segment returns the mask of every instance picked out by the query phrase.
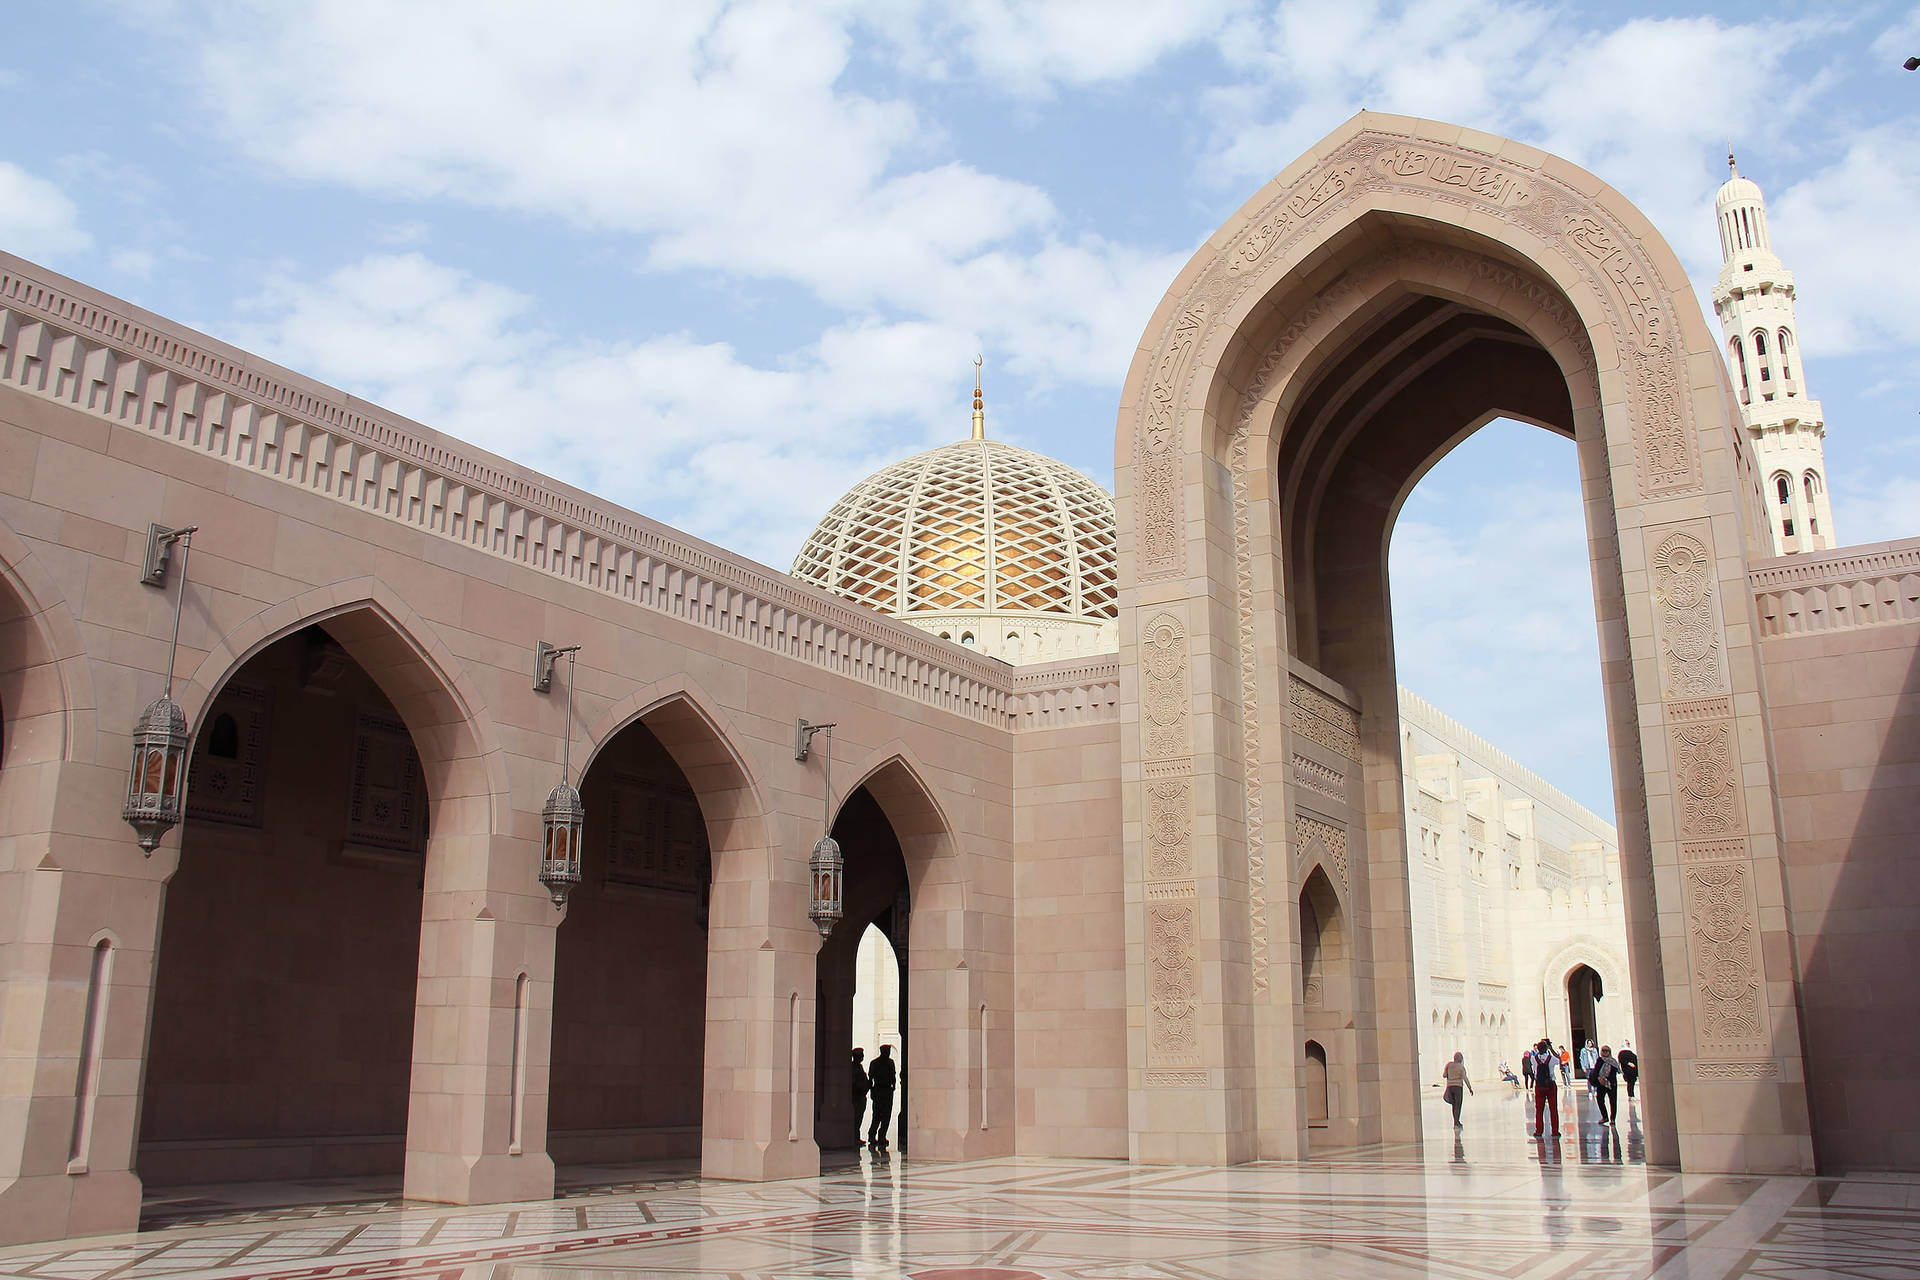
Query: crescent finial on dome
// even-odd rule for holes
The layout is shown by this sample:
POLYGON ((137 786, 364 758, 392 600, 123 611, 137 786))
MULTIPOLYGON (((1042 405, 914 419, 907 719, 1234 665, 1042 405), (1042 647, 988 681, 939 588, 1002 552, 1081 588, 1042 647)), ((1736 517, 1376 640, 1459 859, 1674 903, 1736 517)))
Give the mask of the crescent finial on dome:
POLYGON ((976 355, 975 365, 976 371, 976 385, 974 389, 972 427, 972 440, 985 440, 983 401, 981 383, 981 369, 984 357, 976 355))

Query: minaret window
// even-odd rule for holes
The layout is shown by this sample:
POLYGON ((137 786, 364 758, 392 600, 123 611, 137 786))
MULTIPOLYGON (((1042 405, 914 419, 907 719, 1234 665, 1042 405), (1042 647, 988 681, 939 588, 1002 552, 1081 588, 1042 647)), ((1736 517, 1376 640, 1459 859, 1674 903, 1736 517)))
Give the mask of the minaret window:
POLYGON ((1818 536, 1819 530, 1815 497, 1818 489, 1816 472, 1808 471, 1803 478, 1808 526, 1811 535, 1818 536))
POLYGON ((1781 328, 1778 332, 1778 350, 1783 378, 1790 381, 1793 377, 1790 354, 1790 332, 1785 328, 1781 328))
POLYGON ((1771 375, 1771 369, 1767 357, 1768 353, 1766 333, 1757 329, 1752 335, 1755 349, 1756 362, 1759 368, 1759 377, 1762 382, 1770 381, 1771 375))
POLYGON ((1736 336, 1731 343, 1731 348, 1738 375, 1740 400, 1743 405, 1751 402, 1751 396, 1744 347, 1740 339, 1736 336))
POLYGON ((1791 492, 1790 479, 1783 474, 1776 477, 1776 487, 1779 504, 1784 508, 1790 507, 1791 501, 1791 492))

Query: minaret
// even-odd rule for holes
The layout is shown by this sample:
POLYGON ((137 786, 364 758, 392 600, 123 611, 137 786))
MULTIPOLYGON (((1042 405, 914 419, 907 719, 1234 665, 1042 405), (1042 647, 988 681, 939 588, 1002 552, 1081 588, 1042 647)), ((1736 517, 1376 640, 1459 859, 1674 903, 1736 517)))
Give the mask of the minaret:
POLYGON ((1753 449, 1776 555, 1830 548, 1835 542, 1823 452, 1825 428, 1821 405, 1808 395, 1798 339, 1794 278, 1772 251, 1763 194, 1755 182, 1740 176, 1729 151, 1730 176, 1715 200, 1724 262, 1714 290, 1715 310, 1726 336, 1729 371, 1753 449))

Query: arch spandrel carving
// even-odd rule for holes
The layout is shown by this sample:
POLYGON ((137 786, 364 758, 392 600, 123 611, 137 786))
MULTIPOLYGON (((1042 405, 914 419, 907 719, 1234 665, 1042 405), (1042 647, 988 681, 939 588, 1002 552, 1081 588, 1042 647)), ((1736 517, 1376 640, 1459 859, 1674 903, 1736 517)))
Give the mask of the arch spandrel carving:
POLYGON ((1315 151, 1324 158, 1300 171, 1282 173, 1189 263, 1159 319, 1154 342, 1136 357, 1119 426, 1132 447, 1117 452, 1116 463, 1129 470, 1135 581, 1173 576, 1186 570, 1181 453, 1216 450, 1196 433, 1206 428, 1193 411, 1216 398, 1222 354, 1280 282, 1296 275, 1311 253, 1368 212, 1495 232, 1559 285, 1581 319, 1603 373, 1618 374, 1633 445, 1632 467, 1641 496, 1653 498, 1698 492, 1704 480, 1686 360, 1698 351, 1718 351, 1700 321, 1678 305, 1666 281, 1686 278, 1664 243, 1642 239, 1643 217, 1602 200, 1610 193, 1590 175, 1517 144, 1503 144, 1499 155, 1446 139, 1461 133, 1446 126, 1361 113, 1315 151))

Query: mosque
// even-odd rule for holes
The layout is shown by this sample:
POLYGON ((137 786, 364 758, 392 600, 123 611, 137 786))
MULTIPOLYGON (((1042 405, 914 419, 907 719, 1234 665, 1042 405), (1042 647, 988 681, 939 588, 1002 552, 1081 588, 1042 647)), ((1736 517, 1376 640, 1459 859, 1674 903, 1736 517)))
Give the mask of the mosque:
POLYGON ((753 1182, 809 1175, 854 1137, 848 1071, 861 943, 874 930, 896 958, 902 1144, 923 1161, 1028 1155, 1214 1167, 1420 1140, 1426 1083, 1455 1048, 1490 1066, 1535 1037, 1632 1039, 1642 1056, 1648 1161, 1728 1174, 1920 1168, 1920 1057, 1902 1050, 1912 999, 1867 977, 1920 936, 1920 878, 1906 848, 1920 813, 1920 540, 1839 546, 1786 268, 1772 252, 1760 188, 1736 173, 1721 191, 1717 339, 1659 233, 1601 179, 1529 146, 1429 121, 1362 113, 1258 191, 1195 255, 1146 324, 1117 415, 1115 489, 991 436, 977 379, 970 437, 890 465, 835 501, 782 574, 13 257, 0 255, 0 933, 0 1241, 129 1231, 154 1187, 397 1172, 407 1198, 461 1205, 551 1198, 558 1167, 696 1156, 706 1177, 753 1182), (1579 454, 1615 785, 1617 830, 1396 681, 1384 550, 1401 502, 1435 459, 1496 416, 1567 436, 1579 454))

